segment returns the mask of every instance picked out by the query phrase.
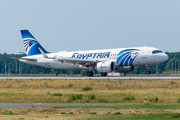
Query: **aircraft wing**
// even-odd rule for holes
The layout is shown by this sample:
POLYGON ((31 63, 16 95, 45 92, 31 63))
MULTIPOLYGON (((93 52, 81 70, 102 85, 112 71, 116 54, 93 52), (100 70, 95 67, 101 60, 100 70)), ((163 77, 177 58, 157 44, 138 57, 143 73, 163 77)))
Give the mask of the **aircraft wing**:
POLYGON ((74 62, 79 63, 84 63, 82 62, 87 63, 97 63, 99 61, 95 60, 92 60, 82 59, 68 58, 57 58, 58 61, 61 62, 76 63, 74 62))
MULTIPOLYGON (((69 58, 53 58, 55 59, 61 63, 61 64, 64 63, 72 63, 72 65, 78 64, 82 65, 86 67, 91 67, 89 66, 95 67, 98 62, 102 62, 104 61, 94 60, 81 59, 69 58)), ((52 57, 51 59, 53 59, 52 57)))
POLYGON ((80 64, 86 66, 87 67, 91 66, 95 66, 97 62, 101 62, 103 61, 95 60, 81 59, 71 58, 67 58, 63 57, 65 58, 59 58, 49 57, 44 53, 45 52, 40 49, 42 48, 39 48, 39 49, 42 54, 44 58, 51 59, 55 59, 60 62, 63 63, 72 63, 72 65, 76 64, 80 64))
POLYGON ((38 60, 36 59, 32 59, 26 58, 22 58, 10 57, 13 59, 23 60, 27 60, 31 62, 36 62, 38 60))

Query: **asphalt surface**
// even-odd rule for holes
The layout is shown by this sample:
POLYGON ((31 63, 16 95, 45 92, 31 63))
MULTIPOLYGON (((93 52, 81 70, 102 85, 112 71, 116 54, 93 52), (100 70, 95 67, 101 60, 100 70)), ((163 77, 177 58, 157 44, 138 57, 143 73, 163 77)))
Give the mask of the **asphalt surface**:
POLYGON ((8 79, 23 80, 29 80, 34 79, 38 80, 43 79, 58 79, 62 80, 69 79, 73 80, 72 79, 74 80, 79 79, 77 80, 82 79, 82 80, 86 79, 180 79, 180 76, 130 76, 132 77, 126 76, 110 77, 68 77, 70 76, 64 77, 56 77, 52 76, 46 77, 35 77, 31 76, 25 77, 20 77, 16 76, 18 77, 14 77, 8 76, 10 77, 0 77, 0 79, 8 79))
POLYGON ((109 104, 103 103, 105 104, 101 103, 103 104, 99 103, 92 103, 92 104, 90 103, 86 104, 72 103, 0 103, 0 108, 18 108, 33 107, 39 107, 54 106, 81 106, 96 105, 141 105, 139 104, 109 104))
MULTIPOLYGON (((101 105, 144 105, 142 104, 125 103, 116 103, 118 104, 114 103, 0 103, 0 108, 20 108, 35 107, 41 107, 56 106, 88 106, 92 105, 90 106, 101 105)), ((168 103, 170 104, 162 103, 158 104, 160 103, 156 104, 150 104, 153 105, 180 105, 180 104, 176 103, 178 104, 174 104, 168 103)))

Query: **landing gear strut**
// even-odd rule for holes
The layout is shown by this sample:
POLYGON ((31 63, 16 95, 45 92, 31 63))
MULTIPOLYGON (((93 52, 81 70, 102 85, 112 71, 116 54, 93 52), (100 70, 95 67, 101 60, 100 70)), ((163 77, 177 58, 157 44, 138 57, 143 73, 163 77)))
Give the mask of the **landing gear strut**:
POLYGON ((101 76, 107 76, 107 73, 101 73, 101 76))
POLYGON ((147 70, 146 73, 147 74, 151 74, 151 71, 148 70, 148 65, 145 65, 147 70))
POLYGON ((87 74, 87 76, 93 76, 95 74, 91 71, 88 71, 87 74))

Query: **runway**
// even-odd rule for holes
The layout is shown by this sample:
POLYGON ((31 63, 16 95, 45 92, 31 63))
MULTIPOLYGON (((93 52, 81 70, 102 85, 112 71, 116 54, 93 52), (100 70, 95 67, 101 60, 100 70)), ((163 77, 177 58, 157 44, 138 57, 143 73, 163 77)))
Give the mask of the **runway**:
POLYGON ((1 80, 4 79, 20 80, 30 80, 34 79, 34 80, 49 79, 55 79, 64 80, 68 79, 73 80, 81 80, 90 79, 94 80, 98 79, 103 80, 111 79, 109 80, 116 79, 148 79, 146 80, 151 79, 160 79, 164 80, 167 79, 165 80, 170 79, 180 79, 180 76, 127 76, 111 77, 85 77, 87 76, 83 77, 75 77, 77 76, 69 77, 70 76, 62 77, 56 77, 52 76, 44 77, 45 76, 41 77, 26 76, 28 77, 25 76, 24 78, 24 76, 20 77, 16 76, 18 77, 11 76, 13 77, 9 76, 7 77, 0 77, 1 80))
MULTIPOLYGON (((143 105, 145 104, 130 103, 0 103, 0 108, 19 108, 34 107, 48 107, 59 106, 63 106, 61 107, 66 106, 94 106, 99 105, 101 106, 106 105, 104 106, 113 105, 143 105)), ((150 105, 180 105, 180 104, 176 103, 178 104, 175 103, 175 104, 168 103, 170 104, 160 103, 155 103, 150 105)))
POLYGON ((18 108, 33 107, 39 107, 54 106, 82 106, 97 105, 142 105, 140 104, 124 104, 118 103, 120 104, 115 104, 111 103, 113 104, 99 103, 86 103, 88 104, 84 103, 79 104, 81 103, 0 103, 0 108, 18 108))

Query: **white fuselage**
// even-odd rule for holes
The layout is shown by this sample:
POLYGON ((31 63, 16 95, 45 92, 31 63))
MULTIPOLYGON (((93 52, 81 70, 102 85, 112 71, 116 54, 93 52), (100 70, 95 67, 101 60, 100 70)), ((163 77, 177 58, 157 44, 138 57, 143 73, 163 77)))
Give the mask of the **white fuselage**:
POLYGON ((36 61, 23 60, 21 59, 20 61, 30 64, 45 67, 57 69, 67 69, 65 70, 72 69, 89 69, 77 63, 74 64, 66 62, 67 61, 60 62, 56 59, 61 58, 63 58, 68 59, 68 58, 77 60, 75 59, 88 60, 106 61, 110 61, 114 62, 115 67, 122 66, 132 66, 147 65, 159 63, 166 61, 168 58, 168 56, 164 53, 162 53, 159 49, 151 47, 135 47, 133 48, 126 48, 108 49, 96 50, 78 51, 68 52, 62 51, 55 53, 48 53, 47 56, 50 57, 55 58, 53 59, 48 59, 44 58, 42 54, 23 57, 21 58, 36 59, 38 60, 36 61))

